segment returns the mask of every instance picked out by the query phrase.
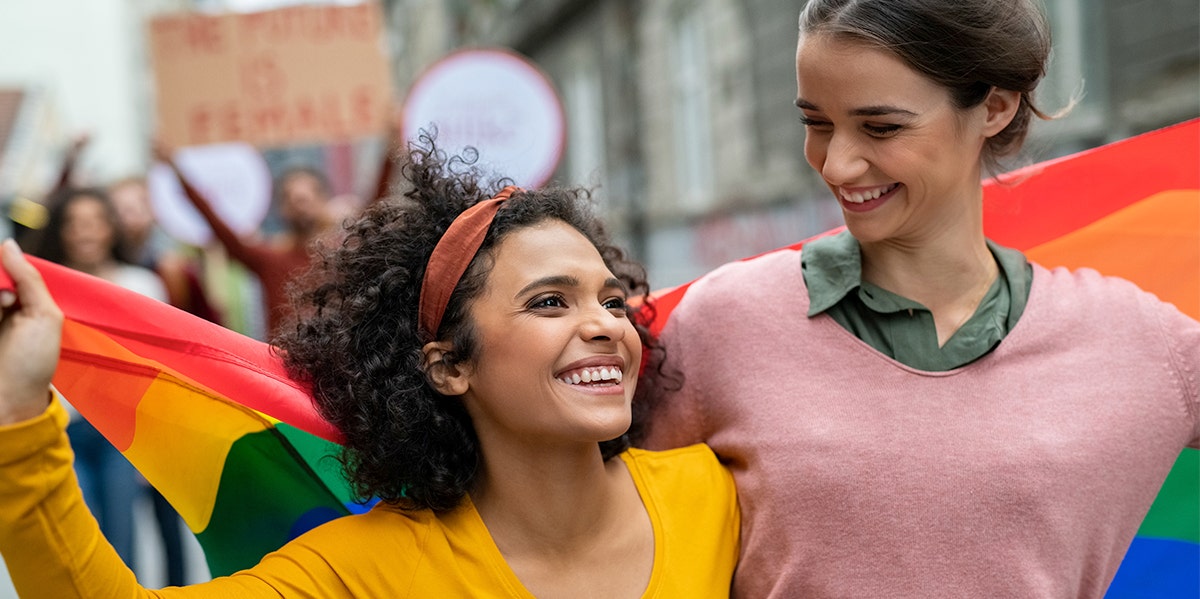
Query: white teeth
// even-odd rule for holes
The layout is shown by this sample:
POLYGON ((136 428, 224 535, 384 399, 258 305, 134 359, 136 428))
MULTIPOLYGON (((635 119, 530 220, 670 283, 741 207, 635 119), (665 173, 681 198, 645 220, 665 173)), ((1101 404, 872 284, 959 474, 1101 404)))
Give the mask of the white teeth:
POLYGON ((560 380, 567 384, 577 385, 581 383, 585 383, 598 382, 612 380, 619 380, 623 377, 621 369, 614 367, 611 368, 605 367, 597 369, 585 369, 570 375, 564 376, 560 380))
POLYGON ((847 192, 843 190, 841 194, 842 198, 846 201, 852 203, 860 204, 866 201, 876 199, 895 188, 899 184, 891 184, 891 185, 880 187, 864 192, 847 192))

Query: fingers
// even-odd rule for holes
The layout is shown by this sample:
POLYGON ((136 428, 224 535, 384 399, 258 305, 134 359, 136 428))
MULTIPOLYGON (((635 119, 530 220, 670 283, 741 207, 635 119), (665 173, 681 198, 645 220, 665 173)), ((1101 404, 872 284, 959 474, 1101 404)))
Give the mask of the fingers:
POLYGON ((152 150, 156 159, 169 165, 173 166, 172 156, 173 152, 172 148, 160 139, 156 138, 152 142, 152 150))
POLYGON ((5 268, 0 265, 0 309, 7 309, 11 307, 15 304, 16 300, 15 284, 5 268))
POLYGON ((0 292, 0 305, 6 308, 10 307, 18 300, 24 308, 36 310, 56 306, 39 272, 26 258, 16 242, 11 239, 6 239, 0 247, 0 263, 8 272, 16 286, 16 295, 5 299, 3 292, 0 292))

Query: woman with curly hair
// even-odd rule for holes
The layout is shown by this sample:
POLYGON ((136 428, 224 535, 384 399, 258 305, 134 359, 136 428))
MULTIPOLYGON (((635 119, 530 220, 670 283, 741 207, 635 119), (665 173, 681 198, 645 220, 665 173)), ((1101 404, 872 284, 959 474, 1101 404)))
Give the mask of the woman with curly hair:
POLYGON ((309 384, 320 411, 345 434, 344 468, 361 495, 382 500, 367 514, 343 517, 308 532, 247 570, 197 586, 148 592, 101 539, 71 477, 69 448, 62 437, 62 401, 47 391, 57 358, 62 317, 35 271, 9 241, 0 256, 16 283, 18 298, 0 292, 0 479, 1 551, 62 575, 14 572, 13 581, 55 579, 57 588, 21 588, 22 596, 585 597, 726 597, 736 560, 739 513, 731 477, 704 445, 657 453, 628 448, 638 420, 634 392, 643 355, 644 330, 636 326, 628 296, 647 292, 643 270, 609 242, 601 224, 587 209, 585 191, 557 189, 529 191, 487 184, 469 160, 445 157, 426 139, 427 147, 412 149, 403 169, 408 185, 403 197, 375 204, 352 226, 340 247, 321 250, 298 293, 298 318, 277 340, 286 364, 297 379, 309 384))

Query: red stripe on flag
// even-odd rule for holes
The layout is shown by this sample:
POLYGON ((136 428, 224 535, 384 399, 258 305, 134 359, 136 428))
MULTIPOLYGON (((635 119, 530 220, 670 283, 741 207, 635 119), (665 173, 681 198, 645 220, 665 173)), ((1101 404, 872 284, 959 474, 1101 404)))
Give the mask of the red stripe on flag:
POLYGON ((152 360, 204 386, 217 395, 235 399, 238 403, 330 441, 340 442, 341 434, 317 413, 308 392, 289 378, 281 362, 268 345, 207 321, 163 303, 101 280, 46 261, 29 257, 44 278, 52 294, 68 319, 101 332, 135 354, 152 360))
POLYGON ((1163 191, 1200 188, 1200 118, 1062 158, 1037 164, 1004 176, 1005 185, 990 181, 985 185, 984 210, 984 229, 987 236, 999 244, 1024 251, 1078 229, 1142 199, 1163 191))

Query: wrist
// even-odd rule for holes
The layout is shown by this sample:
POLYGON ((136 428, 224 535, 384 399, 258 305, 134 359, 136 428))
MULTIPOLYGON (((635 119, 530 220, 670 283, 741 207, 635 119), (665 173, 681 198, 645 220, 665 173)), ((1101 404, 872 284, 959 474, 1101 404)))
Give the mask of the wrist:
POLYGON ((27 398, 14 401, 0 396, 0 410, 0 426, 12 425, 31 420, 43 414, 51 403, 54 393, 48 388, 40 394, 40 399, 27 398))

